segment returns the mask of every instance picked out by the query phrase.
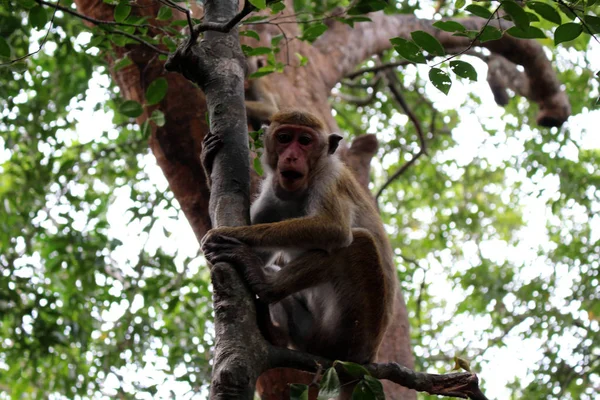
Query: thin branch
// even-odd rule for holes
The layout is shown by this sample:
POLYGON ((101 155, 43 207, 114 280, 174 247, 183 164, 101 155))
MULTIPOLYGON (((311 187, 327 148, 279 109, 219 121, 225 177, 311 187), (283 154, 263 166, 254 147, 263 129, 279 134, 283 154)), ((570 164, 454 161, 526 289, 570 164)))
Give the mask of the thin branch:
POLYGON ((421 150, 415 154, 413 154, 413 158, 407 162, 391 176, 387 180, 378 191, 375 197, 376 201, 385 189, 396 179, 400 176, 419 158, 424 154, 423 147, 421 150))
POLYGON ((425 138, 420 121, 412 111, 398 87, 400 83, 394 71, 388 69, 385 73, 388 83, 388 87, 392 93, 395 99, 401 107, 404 112, 409 118, 413 124, 418 135, 421 149, 423 153, 427 154, 427 150, 425 138))
MULTIPOLYGON (((459 56, 468 52, 475 44, 481 36, 486 28, 497 13, 502 5, 501 2, 492 13, 484 25, 479 31, 478 33, 466 48, 458 53, 451 56, 431 66, 432 68, 441 65, 441 64, 459 56)), ((498 19, 500 25, 500 20, 498 17, 498 19)))
POLYGON ((402 61, 398 62, 385 63, 371 67, 360 69, 346 76, 349 79, 353 79, 363 74, 373 72, 378 72, 387 69, 412 64, 412 62, 406 61, 402 61))
MULTIPOLYGON (((100 25, 113 26, 129 26, 140 27, 145 25, 140 25, 121 23, 114 21, 99 20, 79 13, 69 8, 61 6, 58 3, 54 4, 44 0, 34 0, 39 4, 54 8, 53 21, 56 10, 59 10, 91 23, 98 26, 100 25)), ((147 47, 160 54, 168 55, 169 53, 136 36, 117 29, 109 28, 109 32, 125 36, 147 47)), ((41 50, 41 46, 38 51, 20 58, 21 59, 36 53, 41 50)), ((9 63, 15 62, 14 60, 9 63)), ((151 26, 155 28, 157 27, 151 26)))
POLYGON ((374 198, 377 200, 385 189, 396 179, 400 176, 419 158, 424 154, 427 154, 427 150, 425 138, 420 122, 409 107, 402 94, 397 87, 399 83, 393 70, 388 69, 385 73, 388 81, 388 86, 394 97, 413 124, 419 138, 420 148, 418 152, 413 155, 412 159, 407 162, 386 181, 378 191, 374 198))
MULTIPOLYGON (((453 373, 442 375, 417 372, 396 363, 373 363, 362 365, 374 378, 385 379, 407 388, 422 392, 426 392, 433 395, 438 395, 476 400, 488 400, 479 388, 477 375, 466 372, 453 373)), ((330 360, 305 353, 279 347, 269 346, 269 357, 268 368, 288 367, 310 372, 314 372, 334 366, 334 362, 330 360)), ((338 363, 336 368, 343 369, 338 363)))
POLYGON ((54 21, 56 15, 57 9, 59 7, 60 0, 57 0, 56 4, 50 4, 55 7, 50 21, 50 25, 46 33, 37 50, 33 52, 27 54, 21 57, 19 57, 6 63, 0 64, 0 66, 6 66, 11 65, 24 59, 34 55, 40 52, 43 48, 48 38, 49 34, 53 27, 54 21))
POLYGON ((190 37, 186 45, 188 48, 194 45, 200 33, 207 31, 214 31, 224 33, 228 33, 232 29, 246 17, 246 16, 256 9, 248 0, 245 0, 244 6, 242 10, 231 19, 231 20, 224 24, 220 23, 208 22, 204 22, 193 27, 191 32, 190 37))
POLYGON ((381 82, 381 78, 378 78, 373 86, 368 86, 373 88, 372 92, 368 96, 364 97, 353 96, 348 94, 340 93, 335 94, 335 97, 339 98, 346 102, 351 103, 359 107, 365 106, 371 104, 376 98, 377 93, 379 92, 379 86, 381 82))
POLYGON ((380 83, 381 78, 382 77, 378 76, 376 78, 366 83, 354 82, 355 81, 343 80, 341 81, 342 85, 346 86, 350 88, 359 89, 365 89, 372 88, 380 83))
POLYGON ((170 0, 158 0, 159 2, 177 10, 185 14, 190 32, 193 32, 193 22, 191 18, 191 11, 188 9, 180 6, 176 3, 170 0))

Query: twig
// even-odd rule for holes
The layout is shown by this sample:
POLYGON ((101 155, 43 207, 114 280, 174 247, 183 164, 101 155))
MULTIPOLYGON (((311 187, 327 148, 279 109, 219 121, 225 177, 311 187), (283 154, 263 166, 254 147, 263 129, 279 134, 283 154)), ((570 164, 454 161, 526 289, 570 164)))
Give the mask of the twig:
MULTIPOLYGON (((396 363, 373 363, 363 365, 370 375, 376 378, 388 380, 404 387, 431 394, 451 397, 466 398, 474 400, 487 400, 486 396, 480 391, 478 378, 475 374, 464 372, 453 373, 442 375, 417 372, 396 363)), ((329 368, 335 364, 330 360, 305 353, 274 346, 269 346, 269 368, 287 367, 315 373, 320 368, 329 368)), ((337 368, 343 368, 340 364, 337 368)))
MULTIPOLYGON (((483 33, 485 29, 490 23, 493 17, 497 14, 502 4, 501 2, 492 13, 484 25, 477 34, 467 47, 463 50, 431 66, 432 68, 468 52, 476 43, 483 33)), ((498 19, 498 20, 500 24, 500 19, 498 19)))
POLYGON ((415 161, 424 154, 423 147, 421 150, 415 154, 413 154, 413 158, 407 162, 391 176, 387 180, 378 191, 375 197, 376 201, 385 189, 396 179, 404 173, 415 161))
POLYGON ((0 64, 0 66, 6 66, 11 65, 24 59, 34 55, 41 51, 45 44, 48 38, 50 32, 53 27, 55 17, 57 9, 59 6, 60 0, 57 0, 56 4, 50 4, 55 7, 50 21, 50 25, 46 33, 37 50, 33 52, 27 54, 23 56, 9 61, 10 62, 0 64))
POLYGON ((231 20, 224 24, 220 23, 208 22, 204 22, 193 27, 191 32, 190 37, 186 45, 188 48, 194 45, 200 33, 207 31, 214 31, 218 32, 227 33, 237 25, 244 18, 253 11, 256 9, 248 0, 245 0, 244 6, 242 10, 231 19, 231 20))
POLYGON ((378 72, 389 68, 393 68, 401 66, 406 66, 412 63, 408 61, 401 61, 399 62, 385 63, 371 67, 360 69, 346 76, 349 79, 353 79, 363 74, 373 72, 378 72))
POLYGON ((418 119, 412 111, 410 107, 404 98, 397 86, 400 84, 393 70, 387 70, 385 72, 388 83, 388 87, 392 93, 395 99, 409 118, 413 124, 418 135, 421 149, 423 153, 427 154, 427 150, 425 138, 420 121, 418 119))
MULTIPOLYGON (((96 25, 104 25, 109 26, 113 25, 122 26, 129 26, 142 27, 145 25, 139 25, 123 23, 113 21, 99 20, 79 13, 66 7, 61 6, 57 3, 53 4, 44 0, 34 0, 39 4, 48 6, 54 8, 53 20, 57 9, 59 10, 96 25)), ((117 29, 111 28, 107 30, 112 33, 118 34, 130 38, 160 54, 166 55, 170 54, 166 51, 162 50, 148 42, 136 36, 117 29)), ((37 53, 41 48, 38 51, 20 58, 21 59, 37 53)), ((13 60, 9 63, 17 62, 13 60)), ((156 28, 158 27, 150 26, 156 28)))
POLYGON ((401 93, 398 89, 396 84, 399 84, 396 76, 394 70, 388 70, 386 73, 386 77, 388 81, 388 86, 394 97, 413 124, 419 138, 420 148, 418 152, 413 155, 412 159, 407 162, 386 181, 378 191, 374 198, 377 200, 385 189, 396 179, 400 176, 419 158, 424 154, 427 154, 427 150, 425 138, 420 122, 414 114, 408 105, 401 93))
POLYGON ((355 82, 353 81, 343 80, 341 81, 342 85, 352 88, 359 89, 365 89, 372 88, 380 83, 381 78, 380 76, 376 76, 376 78, 366 83, 355 82))
POLYGON ((177 10, 185 14, 187 19, 189 30, 190 28, 190 33, 193 32, 193 22, 191 18, 191 11, 188 9, 180 6, 174 2, 170 0, 158 0, 159 2, 177 10))

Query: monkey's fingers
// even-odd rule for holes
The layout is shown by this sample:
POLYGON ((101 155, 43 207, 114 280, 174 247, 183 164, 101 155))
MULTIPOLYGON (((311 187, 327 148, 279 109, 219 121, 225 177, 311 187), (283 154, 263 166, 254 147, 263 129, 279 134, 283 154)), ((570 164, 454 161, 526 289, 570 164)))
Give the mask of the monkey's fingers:
POLYGON ((201 162, 208 175, 212 172, 212 168, 216 154, 218 153, 223 146, 223 142, 221 137, 209 132, 205 137, 203 141, 203 145, 201 155, 201 162))
POLYGON ((221 261, 225 262, 228 261, 238 261, 231 259, 226 259, 230 254, 234 254, 238 258, 240 254, 245 253, 254 254, 248 246, 242 242, 234 238, 220 235, 217 233, 211 231, 202 239, 201 246, 206 258, 213 263, 221 261))
POLYGON ((218 228, 210 230, 202 239, 201 242, 201 247, 204 252, 206 246, 220 246, 224 245, 239 246, 247 246, 247 245, 235 238, 222 234, 218 228))

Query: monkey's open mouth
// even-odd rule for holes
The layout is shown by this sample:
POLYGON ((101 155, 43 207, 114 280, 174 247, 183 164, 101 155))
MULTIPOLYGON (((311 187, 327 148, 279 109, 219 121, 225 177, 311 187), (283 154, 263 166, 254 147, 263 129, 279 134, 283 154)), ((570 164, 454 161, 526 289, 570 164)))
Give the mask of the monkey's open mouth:
POLYGON ((286 171, 281 171, 281 176, 286 179, 289 180, 297 180, 303 177, 303 174, 297 171, 293 170, 284 170, 286 171))

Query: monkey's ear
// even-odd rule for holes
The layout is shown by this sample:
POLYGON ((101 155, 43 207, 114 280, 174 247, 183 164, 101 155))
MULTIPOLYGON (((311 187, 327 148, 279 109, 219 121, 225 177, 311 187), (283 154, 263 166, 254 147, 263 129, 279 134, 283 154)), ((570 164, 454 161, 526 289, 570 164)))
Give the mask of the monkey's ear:
POLYGON ((329 135, 328 140, 328 154, 331 154, 330 155, 334 153, 338 147, 339 143, 343 138, 343 137, 337 134, 333 133, 329 135))

